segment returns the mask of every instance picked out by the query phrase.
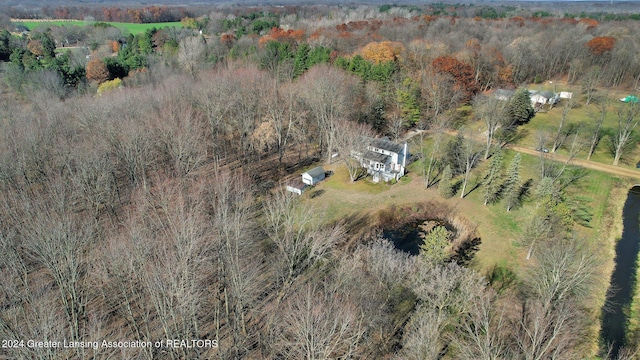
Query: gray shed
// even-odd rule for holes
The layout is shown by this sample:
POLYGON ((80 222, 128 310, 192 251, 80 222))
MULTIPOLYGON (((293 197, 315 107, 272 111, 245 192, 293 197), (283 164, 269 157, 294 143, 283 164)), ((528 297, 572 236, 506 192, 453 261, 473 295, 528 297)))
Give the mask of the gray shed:
POLYGON ((325 170, 320 166, 317 167, 312 169, 302 174, 302 182, 308 185, 314 185, 321 181, 325 178, 325 170))

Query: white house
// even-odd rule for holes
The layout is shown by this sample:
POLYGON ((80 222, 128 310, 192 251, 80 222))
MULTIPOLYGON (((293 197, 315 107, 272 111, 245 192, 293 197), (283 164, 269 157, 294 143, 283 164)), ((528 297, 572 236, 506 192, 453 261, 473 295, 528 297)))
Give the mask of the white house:
POLYGON ((548 104, 554 105, 558 102, 560 97, 559 94, 554 94, 553 92, 547 91, 538 92, 536 91, 529 91, 531 100, 532 106, 548 104))
POLYGON ((378 182, 381 180, 387 182, 393 180, 398 181, 405 173, 405 169, 409 155, 407 142, 401 144, 395 143, 387 139, 379 138, 371 139, 366 151, 362 154, 356 155, 360 160, 362 166, 367 169, 368 174, 372 175, 373 182, 378 182))
POLYGON ((312 169, 302 174, 302 182, 305 184, 310 185, 314 185, 321 181, 325 178, 325 170, 320 166, 317 167, 312 169))

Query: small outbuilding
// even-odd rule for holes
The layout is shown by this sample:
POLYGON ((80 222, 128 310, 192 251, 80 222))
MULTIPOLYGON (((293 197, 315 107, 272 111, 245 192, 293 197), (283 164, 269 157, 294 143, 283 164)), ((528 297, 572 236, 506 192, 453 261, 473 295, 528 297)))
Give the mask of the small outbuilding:
POLYGON ((286 184, 286 190, 293 193, 300 195, 303 193, 307 185, 301 181, 299 180, 293 180, 286 184))
POLYGON ((572 99, 573 95, 573 93, 572 92, 568 92, 562 91, 561 93, 560 91, 559 97, 562 99, 572 99))
POLYGON ((624 98, 620 99, 620 101, 627 103, 639 103, 639 101, 640 101, 638 97, 631 95, 629 95, 624 98))
POLYGON ((325 177, 325 170, 320 166, 317 167, 312 169, 302 174, 302 182, 305 184, 312 186, 323 180, 325 177))

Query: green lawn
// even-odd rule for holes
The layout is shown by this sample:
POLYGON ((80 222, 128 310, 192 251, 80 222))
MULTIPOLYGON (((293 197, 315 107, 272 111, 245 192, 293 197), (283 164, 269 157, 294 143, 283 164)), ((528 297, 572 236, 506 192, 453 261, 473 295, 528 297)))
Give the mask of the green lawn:
MULTIPOLYGON (((547 147, 551 148, 558 129, 559 124, 562 117, 564 105, 568 100, 561 98, 561 102, 550 110, 546 105, 544 111, 538 113, 526 124, 520 127, 525 135, 516 145, 536 148, 538 135, 541 131, 547 133, 547 147)), ((617 100, 630 92, 618 91, 610 91, 608 95, 610 102, 602 129, 603 137, 590 160, 612 165, 613 159, 610 149, 610 136, 616 132, 617 126, 617 110, 625 104, 617 100)), ((574 123, 580 126, 580 131, 586 139, 590 136, 588 127, 594 122, 591 115, 598 112, 597 105, 593 102, 586 106, 585 96, 574 90, 574 107, 570 109, 566 118, 566 123, 574 123)), ((640 149, 637 145, 637 140, 631 139, 629 151, 623 155, 619 167, 634 168, 640 157, 640 149)), ((585 149, 578 154, 578 158, 586 158, 589 144, 585 144, 585 149)), ((561 148, 558 153, 567 155, 567 149, 561 148)), ((596 91, 597 96, 605 96, 603 91, 596 91)), ((532 85, 531 89, 539 90, 539 86, 532 85)), ((543 85, 540 90, 546 90, 543 85)), ((556 91, 560 91, 561 85, 556 91)))
MULTIPOLYGON (((108 24, 120 29, 122 32, 136 34, 144 32, 149 29, 153 28, 176 27, 180 27, 183 25, 179 22, 148 23, 141 24, 139 23, 131 23, 105 22, 108 24)), ((57 26, 84 26, 93 24, 96 22, 89 22, 74 20, 70 21, 52 21, 48 22, 34 21, 22 21, 15 23, 26 26, 30 30, 40 27, 57 26)))

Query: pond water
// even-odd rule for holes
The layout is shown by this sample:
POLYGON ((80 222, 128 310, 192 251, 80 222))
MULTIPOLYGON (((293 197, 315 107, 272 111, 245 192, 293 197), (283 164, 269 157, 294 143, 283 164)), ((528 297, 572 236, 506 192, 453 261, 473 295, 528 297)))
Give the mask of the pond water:
POLYGON ((612 358, 616 358, 620 348, 625 345, 625 334, 628 310, 633 297, 632 291, 636 273, 636 261, 638 256, 640 235, 639 219, 640 213, 640 186, 635 186, 630 190, 623 209, 623 229, 622 236, 616 246, 615 268, 612 274, 606 301, 603 310, 601 336, 604 344, 612 344, 612 358))
POLYGON ((419 225, 423 222, 412 222, 414 223, 407 224, 397 229, 387 229, 383 230, 383 237, 390 240, 396 248, 412 255, 417 255, 419 252, 419 247, 422 242, 422 238, 420 237, 421 231, 419 225))
MULTIPOLYGON (((421 220, 408 223, 396 229, 383 229, 383 237, 391 241, 396 249, 403 251, 412 255, 418 255, 420 247, 423 241, 422 234, 429 231, 436 226, 443 226, 451 232, 453 239, 457 238, 457 230, 450 224, 441 220, 421 220)), ((481 242, 481 238, 476 237, 468 239, 460 244, 456 250, 451 256, 450 260, 454 261, 460 265, 465 266, 469 265, 476 253, 481 242)))

